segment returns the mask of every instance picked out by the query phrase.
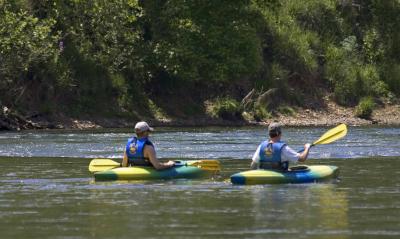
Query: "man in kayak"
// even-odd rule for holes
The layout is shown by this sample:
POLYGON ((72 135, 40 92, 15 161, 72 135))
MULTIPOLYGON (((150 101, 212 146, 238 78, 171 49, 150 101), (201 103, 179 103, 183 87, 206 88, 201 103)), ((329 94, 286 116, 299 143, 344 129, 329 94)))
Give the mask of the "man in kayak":
POLYGON ((123 159, 122 164, 123 167, 134 166, 152 166, 158 170, 166 169, 174 166, 175 164, 172 160, 165 163, 161 162, 157 159, 155 149, 153 143, 148 139, 149 135, 153 130, 147 123, 142 121, 143 122, 138 122, 135 126, 135 132, 137 137, 129 138, 125 150, 123 159))
POLYGON ((281 140, 282 131, 281 133, 281 126, 277 123, 271 123, 268 128, 269 135, 270 139, 261 143, 254 154, 252 159, 251 168, 254 169, 260 168, 267 169, 283 170, 287 170, 290 162, 296 163, 299 162, 303 162, 307 159, 311 144, 304 144, 304 151, 300 153, 296 152, 284 143, 281 140))

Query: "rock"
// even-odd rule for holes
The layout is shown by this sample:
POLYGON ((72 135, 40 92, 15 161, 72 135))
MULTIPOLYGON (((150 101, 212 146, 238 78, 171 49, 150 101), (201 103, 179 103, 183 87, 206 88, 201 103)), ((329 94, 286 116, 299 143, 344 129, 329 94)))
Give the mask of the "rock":
POLYGON ((5 106, 2 106, 2 110, 0 113, 0 130, 17 130, 17 131, 25 129, 35 129, 42 128, 40 125, 29 120, 28 120, 17 112, 5 106))

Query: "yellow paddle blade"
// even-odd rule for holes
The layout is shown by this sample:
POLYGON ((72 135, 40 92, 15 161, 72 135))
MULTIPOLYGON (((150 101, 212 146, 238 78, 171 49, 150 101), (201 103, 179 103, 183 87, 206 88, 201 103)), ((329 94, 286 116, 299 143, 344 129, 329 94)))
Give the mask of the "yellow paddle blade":
POLYGON ((186 161, 186 163, 188 166, 192 166, 201 168, 201 169, 209 171, 218 172, 221 170, 220 163, 219 161, 215 160, 189 160, 191 161, 186 161))
POLYGON ((347 134, 347 126, 344 124, 340 124, 334 128, 329 130, 324 134, 317 140, 313 143, 313 145, 322 144, 327 144, 337 140, 343 137, 347 134))
POLYGON ((220 166, 220 162, 216 160, 187 160, 189 161, 185 161, 188 166, 203 166, 207 165, 214 166, 220 166))
MULTIPOLYGON (((92 159, 89 165, 89 171, 93 173, 101 171, 103 171, 115 168, 121 166, 120 163, 110 159, 92 159)), ((198 167, 208 171, 219 172, 221 168, 220 169, 220 165, 219 161, 215 160, 188 160, 190 161, 185 161, 186 165, 196 167, 198 167)))
POLYGON ((92 159, 89 165, 89 171, 93 173, 95 172, 104 171, 110 169, 111 169, 122 166, 120 164, 120 163, 110 159, 92 159))

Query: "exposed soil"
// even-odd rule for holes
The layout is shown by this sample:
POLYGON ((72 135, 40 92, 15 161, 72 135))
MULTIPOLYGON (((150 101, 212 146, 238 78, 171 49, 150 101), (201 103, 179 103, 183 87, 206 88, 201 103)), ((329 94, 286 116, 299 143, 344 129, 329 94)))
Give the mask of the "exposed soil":
POLYGON ((393 125, 400 126, 400 105, 385 105, 374 110, 371 119, 368 120, 355 117, 354 112, 354 108, 344 107, 338 105, 332 102, 327 102, 326 108, 319 110, 301 109, 297 109, 295 115, 288 116, 286 115, 279 115, 270 121, 277 121, 288 126, 327 126, 336 125, 340 123, 344 123, 355 126, 370 125, 374 124, 379 125, 393 125))
MULTIPOLYGON (((379 125, 385 126, 388 125, 400 126, 400 104, 393 105, 387 104, 375 109, 372 116, 369 120, 359 118, 354 116, 354 108, 340 106, 331 101, 326 100, 324 108, 315 110, 299 108, 295 108, 295 113, 292 115, 279 114, 265 121, 260 122, 239 120, 231 120, 213 119, 207 116, 185 119, 170 120, 144 119, 154 126, 235 126, 258 125, 266 125, 271 122, 276 121, 286 126, 330 126, 345 123, 352 126, 379 125)), ((80 119, 73 118, 62 115, 55 115, 48 117, 39 114, 27 116, 22 116, 3 106, 0 116, 0 130, 14 130, 37 129, 86 129, 109 128, 132 128, 136 122, 136 120, 117 118, 101 118, 97 117, 80 119)))

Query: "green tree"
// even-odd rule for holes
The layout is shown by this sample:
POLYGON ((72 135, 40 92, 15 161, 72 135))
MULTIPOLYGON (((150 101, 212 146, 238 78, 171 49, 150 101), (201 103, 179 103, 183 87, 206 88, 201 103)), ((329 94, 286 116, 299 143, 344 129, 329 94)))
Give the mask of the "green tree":
POLYGON ((239 79, 244 76, 256 73, 261 64, 260 43, 255 27, 252 23, 253 10, 249 1, 205 1, 159 0, 157 1, 144 1, 143 6, 146 22, 145 39, 151 47, 154 66, 166 72, 171 76, 187 80, 223 81, 239 79))
MULTIPOLYGON (((55 66, 59 55, 58 42, 58 33, 51 34, 56 22, 53 18, 44 19, 40 19, 32 15, 17 4, 3 3, 0 7, 0 86, 0 90, 3 99, 3 103, 10 105, 17 104, 29 87, 31 88, 43 81, 42 76, 46 75, 43 65, 48 64, 50 68, 55 66)), ((42 82, 48 88, 53 82, 42 82)))

